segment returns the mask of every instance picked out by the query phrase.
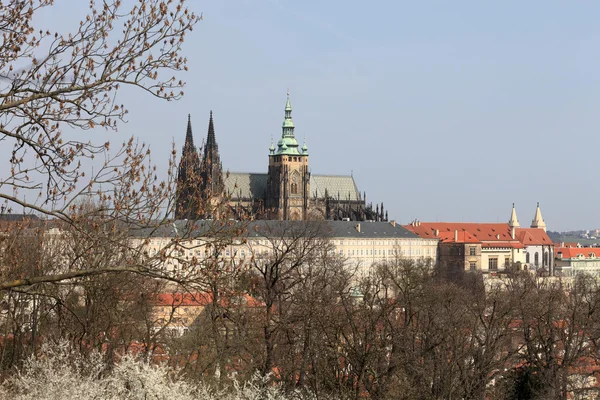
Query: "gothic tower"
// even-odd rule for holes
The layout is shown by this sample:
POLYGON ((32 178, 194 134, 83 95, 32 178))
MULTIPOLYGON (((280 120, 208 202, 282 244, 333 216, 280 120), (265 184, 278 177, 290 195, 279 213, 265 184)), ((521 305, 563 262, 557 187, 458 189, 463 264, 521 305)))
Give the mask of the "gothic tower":
POLYGON ((178 169, 176 193, 176 198, 175 219, 198 219, 200 215, 200 193, 199 189, 200 177, 200 162, 197 150, 194 146, 190 116, 188 114, 188 122, 185 142, 182 151, 181 158, 178 169))
POLYGON ((200 189, 203 199, 209 199, 221 196, 223 192, 224 188, 222 169, 218 148, 215 135, 212 110, 210 113, 207 139, 204 148, 203 156, 200 169, 200 174, 201 180, 200 185, 200 189))
POLYGON ((282 128, 282 135, 275 148, 272 142, 270 148, 268 174, 267 182, 266 207, 271 218, 286 220, 304 220, 308 218, 309 199, 310 189, 309 185, 310 177, 308 170, 308 150, 305 143, 301 149, 294 135, 294 125, 291 114, 292 110, 288 92, 285 110, 285 117, 282 128))

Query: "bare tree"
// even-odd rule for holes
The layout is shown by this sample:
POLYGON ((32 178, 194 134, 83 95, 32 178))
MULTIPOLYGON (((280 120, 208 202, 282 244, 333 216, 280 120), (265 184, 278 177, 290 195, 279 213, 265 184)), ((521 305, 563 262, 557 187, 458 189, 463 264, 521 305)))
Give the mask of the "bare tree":
MULTIPOLYGON (((165 183, 158 180, 146 146, 131 139, 111 154, 109 144, 94 140, 93 129, 116 129, 127 113, 126 107, 119 102, 119 94, 125 86, 135 87, 150 96, 166 100, 177 100, 182 94, 183 82, 174 75, 187 69, 186 60, 181 51, 185 36, 200 18, 187 9, 183 0, 141 0, 127 8, 121 0, 98 2, 91 0, 88 13, 73 32, 52 32, 37 28, 33 24, 39 14, 52 7, 53 0, 15 1, 0 5, 0 31, 4 35, 0 45, 0 140, 12 148, 9 173, 0 179, 0 198, 6 202, 6 209, 21 208, 60 220, 89 239, 93 236, 92 230, 80 227, 90 219, 144 225, 168 215, 172 201, 174 164, 172 159, 169 178, 165 183), (92 196, 103 207, 81 213, 81 198, 92 196), (86 160, 101 160, 93 174, 85 173, 86 160), (74 130, 89 130, 89 139, 70 139, 74 130)), ((71 269, 48 275, 23 275, 18 279, 0 282, 0 289, 5 290, 45 282, 55 282, 102 273, 127 271, 144 274, 143 268, 113 264, 105 268, 90 270, 85 268, 71 269)))
POLYGON ((260 225, 257 234, 265 243, 250 243, 251 252, 248 263, 252 285, 250 293, 264 303, 264 313, 262 317, 263 345, 263 363, 261 370, 263 374, 271 373, 275 364, 275 346, 278 336, 287 322, 290 311, 291 298, 293 293, 305 278, 304 274, 307 266, 318 262, 319 257, 332 251, 332 246, 328 238, 329 234, 324 223, 319 221, 270 221, 260 225))

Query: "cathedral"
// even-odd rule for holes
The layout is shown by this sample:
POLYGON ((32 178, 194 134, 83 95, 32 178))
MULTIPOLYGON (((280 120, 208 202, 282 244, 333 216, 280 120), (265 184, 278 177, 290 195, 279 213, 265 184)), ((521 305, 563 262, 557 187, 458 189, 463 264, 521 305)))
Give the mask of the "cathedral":
POLYGON ((305 220, 312 219, 366 221, 387 221, 387 215, 382 202, 374 207, 366 202, 366 194, 361 195, 352 176, 314 175, 309 171, 309 152, 306 144, 300 146, 294 134, 294 123, 292 119, 292 109, 288 92, 281 137, 275 146, 273 142, 269 148, 267 173, 224 173, 216 140, 212 110, 209 119, 207 139, 199 151, 194 145, 190 115, 188 119, 186 137, 178 169, 175 219, 209 219, 230 218, 288 220, 305 220))

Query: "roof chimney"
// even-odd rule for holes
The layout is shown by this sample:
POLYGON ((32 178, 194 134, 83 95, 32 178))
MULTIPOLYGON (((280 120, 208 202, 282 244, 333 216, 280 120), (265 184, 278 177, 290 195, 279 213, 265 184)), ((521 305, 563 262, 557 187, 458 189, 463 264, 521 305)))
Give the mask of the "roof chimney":
POLYGON ((393 227, 396 227, 396 221, 395 220, 391 220, 390 223, 393 227))
POLYGON ((439 235, 439 230, 435 229, 434 232, 435 236, 438 237, 439 235))
POLYGON ((458 242, 458 230, 455 230, 454 233, 454 241, 457 242, 458 242))
POLYGON ((500 234, 496 234, 496 239, 500 239, 500 234))
POLYGON ((360 223, 356 225, 356 229, 359 233, 361 232, 361 228, 360 223))

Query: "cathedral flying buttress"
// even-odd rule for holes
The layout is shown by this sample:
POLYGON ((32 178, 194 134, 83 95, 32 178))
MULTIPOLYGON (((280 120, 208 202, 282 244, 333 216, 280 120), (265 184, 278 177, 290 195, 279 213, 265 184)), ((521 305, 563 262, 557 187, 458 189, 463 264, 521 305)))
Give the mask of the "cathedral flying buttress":
POLYGON ((313 175, 309 170, 308 148, 305 142, 301 147, 295 136, 291 102, 288 91, 284 112, 281 136, 276 145, 272 142, 269 148, 267 173, 230 173, 224 174, 216 140, 212 110, 210 114, 208 133, 203 149, 199 151, 194 149, 190 116, 178 171, 175 219, 233 218, 292 220, 325 219, 329 220, 378 221, 387 221, 387 214, 382 203, 373 208, 372 204, 366 204, 366 194, 361 195, 352 175, 313 175), (201 160, 198 153, 202 153, 201 160))

